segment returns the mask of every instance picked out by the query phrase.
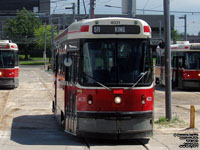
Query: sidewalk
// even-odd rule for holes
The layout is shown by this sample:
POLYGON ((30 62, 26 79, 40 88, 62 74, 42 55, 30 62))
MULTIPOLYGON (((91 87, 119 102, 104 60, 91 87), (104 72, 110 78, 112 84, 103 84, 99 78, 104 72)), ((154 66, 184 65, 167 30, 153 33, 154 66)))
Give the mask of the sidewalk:
MULTIPOLYGON (((196 146, 194 145, 200 144, 200 109, 200 98, 196 97, 199 101, 191 101, 195 96, 191 95, 194 93, 189 93, 180 91, 182 92, 176 92, 172 93, 172 118, 179 118, 177 119, 181 121, 180 122, 174 123, 171 124, 166 126, 164 125, 154 124, 154 135, 149 142, 148 147, 151 150, 182 150, 180 149, 189 150, 196 150, 200 149, 200 147, 191 148, 191 146, 196 146), (189 129, 190 123, 190 104, 194 104, 196 112, 195 113, 195 129, 189 129), (191 98, 188 97, 191 96, 191 98)), ((159 117, 164 117, 165 115, 165 102, 164 91, 155 91, 155 100, 154 113, 155 119, 154 121, 159 119, 159 117)), ((198 94, 199 97, 200 95, 200 91, 199 93, 195 93, 193 94, 198 94)))

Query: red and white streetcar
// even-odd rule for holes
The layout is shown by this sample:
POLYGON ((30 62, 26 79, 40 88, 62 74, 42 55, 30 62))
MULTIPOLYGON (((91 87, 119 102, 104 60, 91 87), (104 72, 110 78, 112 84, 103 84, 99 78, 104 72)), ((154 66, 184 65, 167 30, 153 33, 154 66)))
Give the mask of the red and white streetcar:
MULTIPOLYGON (((172 79, 172 83, 173 87, 176 87, 180 89, 200 89, 200 43, 190 43, 187 41, 178 41, 177 44, 173 44, 171 45, 171 49, 172 63, 171 61, 172 69, 172 74, 171 72, 172 79)), ((164 69, 165 62, 165 58, 164 49, 157 48, 157 56, 156 60, 155 73, 156 83, 159 84, 165 85, 165 67, 164 69)))
POLYGON ((82 137, 108 138, 111 139, 129 139, 147 137, 152 136, 153 120, 153 109, 154 97, 152 52, 150 48, 151 30, 150 26, 144 21, 139 19, 121 18, 101 18, 99 19, 88 19, 73 23, 64 31, 58 35, 55 41, 56 46, 54 70, 55 78, 55 98, 53 101, 53 110, 58 121, 63 125, 66 132, 82 137))
POLYGON ((13 43, 8 40, 0 40, 0 88, 14 88, 18 87, 19 83, 19 67, 18 50, 18 46, 14 43, 13 43))

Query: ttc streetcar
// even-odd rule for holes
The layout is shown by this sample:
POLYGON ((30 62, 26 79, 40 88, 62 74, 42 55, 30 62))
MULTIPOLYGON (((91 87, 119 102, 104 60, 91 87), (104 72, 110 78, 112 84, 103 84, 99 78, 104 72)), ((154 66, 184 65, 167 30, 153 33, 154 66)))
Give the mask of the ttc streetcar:
POLYGON ((65 131, 74 135, 87 138, 123 139, 130 139, 148 137, 153 135, 153 113, 154 93, 152 55, 150 43, 151 35, 151 27, 144 21, 139 19, 123 18, 101 18, 99 19, 88 19, 72 23, 69 27, 56 37, 55 44, 56 46, 54 62, 55 90, 55 98, 53 101, 53 111, 59 123, 63 125, 65 131))
MULTIPOLYGON (((171 53, 172 59, 171 63, 172 67, 172 72, 171 74, 172 78, 172 82, 173 88, 186 89, 200 89, 200 43, 189 43, 189 41, 177 41, 177 44, 172 44, 171 47, 171 53)), ((165 68, 164 66, 165 64, 164 59, 165 61, 165 56, 164 49, 157 48, 157 56, 156 60, 155 73, 156 83, 165 85, 165 68)))
POLYGON ((18 50, 18 46, 14 43, 8 40, 0 40, 0 88, 14 88, 18 87, 19 83, 19 65, 18 50))

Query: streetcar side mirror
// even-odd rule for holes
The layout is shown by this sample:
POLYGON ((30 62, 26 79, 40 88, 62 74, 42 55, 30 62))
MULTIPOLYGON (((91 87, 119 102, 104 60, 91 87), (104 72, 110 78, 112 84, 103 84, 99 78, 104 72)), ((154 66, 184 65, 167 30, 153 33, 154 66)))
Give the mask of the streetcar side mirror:
POLYGON ((70 67, 72 64, 72 59, 70 58, 65 58, 64 60, 64 64, 66 67, 70 67))
POLYGON ((165 47, 165 45, 164 41, 162 41, 157 45, 162 49, 166 48, 165 47))

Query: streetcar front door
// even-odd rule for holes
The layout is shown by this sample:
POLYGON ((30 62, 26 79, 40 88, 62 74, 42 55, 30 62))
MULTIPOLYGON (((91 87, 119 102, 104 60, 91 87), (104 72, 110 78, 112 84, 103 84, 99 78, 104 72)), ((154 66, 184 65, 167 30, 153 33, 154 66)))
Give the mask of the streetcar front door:
POLYGON ((66 121, 65 130, 68 132, 70 132, 74 134, 76 133, 76 85, 75 87, 77 80, 77 71, 78 65, 77 67, 78 59, 78 58, 76 53, 69 54, 69 56, 68 57, 72 60, 72 64, 68 67, 66 67, 66 79, 67 85, 65 93, 66 93, 65 97, 66 111, 66 116, 65 123, 66 121))
POLYGON ((173 69, 172 76, 173 74, 172 78, 173 84, 174 87, 178 87, 179 81, 182 80, 182 75, 180 69, 184 68, 183 67, 183 63, 184 57, 182 56, 174 56, 173 59, 172 65, 173 69))

